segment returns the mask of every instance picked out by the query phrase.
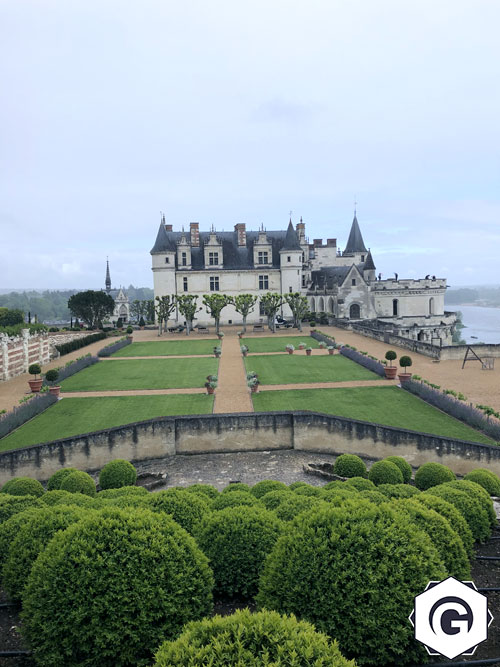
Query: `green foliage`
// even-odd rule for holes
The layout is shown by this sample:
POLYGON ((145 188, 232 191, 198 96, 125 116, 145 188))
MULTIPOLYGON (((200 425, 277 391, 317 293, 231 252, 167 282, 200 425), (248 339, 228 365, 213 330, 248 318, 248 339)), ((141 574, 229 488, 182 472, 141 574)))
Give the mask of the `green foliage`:
POLYGON ((411 498, 421 493, 417 488, 409 485, 409 484, 404 483, 402 484, 381 484, 377 486, 377 490, 383 494, 388 498, 401 499, 411 498))
POLYGON ((426 507, 434 510, 447 519, 450 525, 457 533, 460 537, 464 545, 466 551, 469 557, 473 556, 474 546, 474 538, 466 520, 460 512, 452 503, 448 502, 442 498, 424 493, 422 493, 414 497, 414 500, 420 503, 426 507))
POLYGON ((77 665, 81 667, 123 667, 151 665, 151 653, 163 640, 177 637, 186 622, 202 618, 211 614, 213 577, 205 557, 190 536, 169 517, 156 515, 146 510, 121 510, 109 508, 85 519, 56 534, 33 565, 23 597, 23 627, 38 665, 77 665))
POLYGON ((17 477, 19 478, 14 478, 5 483, 2 487, 1 492, 9 494, 12 496, 31 496, 40 497, 45 493, 45 489, 39 481, 28 477, 17 477))
POLYGON ((275 480, 262 480, 253 486, 250 491, 256 498, 260 498, 267 493, 271 491, 280 490, 288 490, 288 487, 282 482, 275 480))
POLYGON ((122 486, 124 487, 106 489, 99 492, 97 498, 100 499, 112 499, 124 496, 132 496, 147 497, 149 496, 149 492, 146 488, 138 486, 122 486))
POLYGON ((90 475, 82 471, 75 471, 64 477, 60 485, 60 489, 73 493, 80 493, 92 497, 96 496, 96 486, 94 481, 90 475))
POLYGON ((451 469, 439 463, 429 462, 419 467, 415 475, 415 484, 417 488, 423 491, 435 486, 451 481, 455 480, 455 475, 451 469))
POLYGON ((34 375, 35 377, 41 373, 41 368, 40 364, 36 363, 32 364, 28 367, 28 372, 30 375, 34 375))
POLYGON ((246 332, 246 320, 248 316, 254 309, 258 298, 256 295, 248 294, 239 294, 233 297, 233 304, 236 312, 240 313, 242 315, 243 323, 243 332, 246 332))
POLYGON ((250 492, 250 486, 247 484, 240 482, 236 482, 230 484, 225 487, 222 491, 223 494, 227 493, 231 493, 237 491, 250 492))
POLYGON ((58 369, 54 368, 55 369, 49 369, 45 374, 45 380, 50 383, 53 384, 57 381, 59 376, 59 372, 58 369))
POLYGON ((1 306, 0 311, 0 327, 8 327, 13 326, 24 323, 24 312, 19 309, 14 309, 10 310, 1 306))
POLYGON ((458 481, 450 482, 446 484, 453 488, 466 492, 471 497, 478 500, 488 516, 490 525, 493 529, 497 524, 497 519, 493 503, 487 491, 480 485, 469 480, 462 480, 458 481))
POLYGON ((294 666, 335 667, 355 667, 354 662, 347 661, 341 654, 335 641, 331 642, 324 634, 318 633, 312 625, 304 621, 297 621, 294 616, 283 616, 271 611, 264 611, 253 614, 246 608, 226 617, 217 616, 213 618, 191 623, 184 628, 182 634, 174 641, 164 643, 157 652, 154 667, 183 667, 199 665, 209 665, 213 667, 243 666, 248 667, 294 666))
POLYGON ((233 491, 235 492, 225 494, 221 493, 218 497, 213 500, 212 507, 213 510, 222 510, 228 507, 245 506, 252 506, 259 505, 259 501, 251 493, 244 491, 233 491))
POLYGON ((412 366, 412 360, 410 356, 404 355, 399 360, 399 365, 404 369, 408 368, 408 367, 412 366))
POLYGON ((148 507, 155 512, 163 512, 172 516, 174 520, 190 534, 194 534, 202 520, 206 515, 210 513, 210 505, 209 500, 201 496, 177 489, 169 489, 167 490, 150 494, 149 497, 148 507))
POLYGON ((216 487, 206 484, 193 484, 185 489, 187 492, 200 494, 205 496, 212 500, 218 497, 219 493, 216 487))
POLYGON ((68 505, 90 508, 100 507, 98 499, 79 493, 71 493, 67 491, 59 489, 56 489, 51 491, 47 491, 41 498, 42 503, 47 506, 68 505))
POLYGON ((56 345, 56 348, 60 354, 62 356, 69 353, 86 346, 98 341, 106 338, 106 332, 99 332, 97 333, 89 334, 89 335, 76 338, 66 343, 56 345))
POLYGON ((270 491, 260 498, 260 502, 263 504, 266 509, 273 511, 277 509, 281 504, 294 495, 293 492, 288 489, 279 489, 274 491, 270 491))
POLYGON ((114 299, 105 292, 101 291, 89 290, 77 293, 70 297, 68 301, 68 307, 72 314, 85 322, 89 329, 93 329, 97 327, 99 323, 107 319, 114 312, 115 304, 114 299))
POLYGON ((216 594, 231 597, 236 595, 251 599, 257 591, 258 582, 263 563, 271 551, 283 529, 283 524, 274 514, 260 507, 229 507, 219 512, 215 512, 204 521, 197 538, 199 546, 207 556, 214 574, 216 594))
POLYGON ((359 478, 350 478, 346 481, 337 480, 329 482, 322 487, 321 488, 324 493, 331 490, 339 491, 342 493, 346 493, 350 495, 356 494, 359 490, 366 488, 373 489, 374 487, 373 483, 366 479, 357 477, 359 478), (363 483, 367 481, 367 486, 361 485, 359 489, 356 484, 357 480, 362 480, 363 483), (355 479, 355 484, 348 484, 346 483, 352 479, 355 479))
POLYGON ((465 519, 472 533, 474 540, 482 542, 486 541, 490 537, 491 529, 488 514, 483 508, 481 502, 467 494, 464 490, 460 490, 452 487, 445 483, 428 489, 425 494, 433 495, 443 499, 455 506, 465 519))
POLYGON ((209 316, 213 318, 215 322, 216 333, 219 334, 219 324, 221 312, 223 309, 232 303, 232 298, 225 294, 218 292, 203 295, 202 303, 203 303, 209 316))
POLYGON ((392 350, 388 350, 385 354, 385 359, 389 361, 390 362, 394 361, 397 357, 397 356, 396 352, 392 350))
POLYGON ((350 487, 356 488, 358 491, 369 490, 375 490, 375 485, 371 480, 363 478, 364 477, 355 476, 345 480, 344 484, 350 487))
MULTIPOLYGON (((129 325, 128 327, 127 325, 126 333, 129 335, 133 334, 133 327, 129 325)), ((144 326, 144 323, 143 325, 140 326, 144 326)), ((142 321, 144 321, 143 319, 142 321)))
POLYGON ((77 471, 77 469, 72 467, 63 468, 55 472, 49 479, 47 485, 47 491, 50 491, 60 489, 63 479, 73 472, 77 471))
POLYGON ((1 573, 11 545, 18 533, 19 527, 29 520, 39 512, 43 511, 43 507, 31 507, 12 515, 12 516, 0 524, 0 573, 1 573))
POLYGON ((141 316, 139 321, 139 325, 140 327, 144 327, 145 326, 145 322, 144 317, 141 316))
POLYGON ((322 501, 316 497, 298 495, 294 493, 289 496, 276 508, 275 513, 278 518, 285 522, 292 521, 297 516, 303 512, 322 505, 322 501))
POLYGON ((313 623, 317 629, 337 639, 343 654, 355 658, 359 665, 402 665, 421 661, 426 652, 413 640, 413 630, 408 621, 415 595, 424 590, 429 580, 441 580, 447 576, 437 551, 427 535, 407 522, 406 518, 384 504, 380 506, 357 500, 344 507, 312 510, 299 516, 279 540, 266 562, 257 599, 259 607, 294 614, 313 623))
POLYGON ((197 303, 198 295, 183 294, 179 294, 176 301, 178 309, 181 315, 183 315, 186 320, 188 330, 192 329, 192 322, 197 311, 202 309, 197 307, 197 303))
POLYGON ((297 292, 290 293, 287 293, 283 295, 285 301, 289 307, 292 313, 294 321, 294 326, 298 327, 300 332, 302 329, 302 320, 308 312, 308 302, 306 297, 297 292))
POLYGON ((480 485, 488 492, 490 496, 500 496, 500 478, 488 469, 478 468, 465 475, 465 480, 474 482, 480 485))
POLYGON ((99 479, 99 484, 102 489, 115 489, 127 486, 134 486, 137 479, 137 472, 135 468, 130 462, 123 459, 115 459, 105 465, 100 472, 99 479))
POLYGON ((291 490, 294 490, 302 486, 307 486, 307 483, 302 481, 297 481, 290 484, 288 488, 291 490))
POLYGON ((168 320, 171 316, 175 310, 176 306, 176 298, 174 294, 170 295, 158 296, 155 297, 155 309, 157 321, 159 326, 161 332, 162 327, 167 325, 168 320))
POLYGON ((359 496, 357 496, 361 499, 366 500, 377 505, 387 502, 387 497, 376 489, 373 489, 360 491, 359 496))
POLYGON ((296 495, 310 497, 321 497, 323 493, 322 487, 317 487, 307 484, 298 488, 294 489, 293 493, 296 495))
POLYGON ((283 296, 278 293, 268 292, 260 297, 260 306, 262 307, 263 311, 267 317, 268 323, 269 328, 275 331, 275 324, 276 314, 283 303, 283 296))
POLYGON ((386 460, 382 460, 374 463, 371 467, 368 474, 369 479, 377 486, 383 484, 403 484, 403 474, 398 466, 390 461, 386 460))
POLYGON ((351 454, 343 454, 338 456, 334 463, 333 472, 337 475, 348 478, 355 477, 367 477, 367 469, 365 463, 359 456, 351 454))
POLYGON ((0 524, 7 520, 12 516, 29 508, 36 507, 43 507, 41 500, 33 496, 15 496, 4 493, 0 493, 0 524))
POLYGON ((404 483, 410 483, 412 476, 412 467, 402 456, 387 456, 384 460, 390 461, 396 465, 401 471, 403 475, 403 479, 404 483))

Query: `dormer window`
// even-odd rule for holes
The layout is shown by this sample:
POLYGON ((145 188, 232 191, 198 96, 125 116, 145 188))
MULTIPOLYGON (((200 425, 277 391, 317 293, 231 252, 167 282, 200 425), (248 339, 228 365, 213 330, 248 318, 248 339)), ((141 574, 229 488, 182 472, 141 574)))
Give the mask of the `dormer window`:
POLYGON ((182 266, 187 266, 187 254, 186 252, 182 252, 181 257, 181 262, 182 266))
POLYGON ((219 258, 218 260, 219 254, 218 252, 209 252, 209 265, 211 266, 215 266, 219 264, 219 258))
POLYGON ((361 255, 361 262, 364 263, 365 261, 365 255, 361 255))
POLYGON ((357 279, 353 278, 351 284, 353 285, 351 286, 356 286, 356 280, 357 279))
POLYGON ((258 264, 266 264, 270 263, 268 258, 269 256, 267 251, 259 251, 258 254, 258 264))

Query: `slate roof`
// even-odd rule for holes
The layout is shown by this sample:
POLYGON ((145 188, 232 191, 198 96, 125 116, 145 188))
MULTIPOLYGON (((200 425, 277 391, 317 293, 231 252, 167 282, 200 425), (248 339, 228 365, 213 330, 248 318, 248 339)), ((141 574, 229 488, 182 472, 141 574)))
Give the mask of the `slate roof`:
POLYGON ((352 266, 339 266, 337 267, 324 267, 311 273, 312 283, 312 288, 317 287, 321 289, 330 289, 336 286, 340 286, 344 281, 352 266))
POLYGON ((369 251, 366 260, 364 264, 364 270, 374 270, 376 269, 372 256, 371 251, 369 251))
POLYGON ((357 252, 367 252, 362 236, 357 219, 356 215, 355 213, 348 240, 343 254, 349 254, 357 252))
POLYGON ((297 250, 301 251, 302 249, 299 243, 298 237, 294 228, 291 219, 290 221, 287 230, 285 239, 284 244, 282 250, 297 250))

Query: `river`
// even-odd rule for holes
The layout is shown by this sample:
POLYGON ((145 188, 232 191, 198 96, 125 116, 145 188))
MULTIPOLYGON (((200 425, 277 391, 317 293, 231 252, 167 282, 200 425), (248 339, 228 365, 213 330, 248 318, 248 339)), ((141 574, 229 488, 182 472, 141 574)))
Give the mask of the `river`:
POLYGON ((485 307, 465 305, 455 305, 451 306, 445 306, 446 310, 455 311, 460 311, 463 316, 463 322, 466 328, 461 330, 461 337, 468 343, 472 344, 481 342, 488 343, 500 343, 500 308, 485 307))

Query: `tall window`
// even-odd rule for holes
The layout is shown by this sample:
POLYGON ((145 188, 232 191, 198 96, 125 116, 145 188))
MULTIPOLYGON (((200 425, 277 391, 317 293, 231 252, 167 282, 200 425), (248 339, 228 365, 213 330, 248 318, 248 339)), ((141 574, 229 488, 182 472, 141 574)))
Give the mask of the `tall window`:
POLYGON ((268 252, 266 251, 259 251, 258 254, 258 264, 268 264, 268 252))
POLYGON ((182 266, 187 266, 187 254, 186 252, 182 252, 181 258, 182 266))
POLYGON ((268 290, 269 288, 269 284, 268 275, 259 275, 259 289, 262 290, 268 290))
POLYGON ((169 256, 165 257, 165 263, 169 263, 169 257, 167 257, 169 256))
POLYGON ((264 316, 266 314, 265 310, 264 305, 261 300, 260 302, 259 300, 259 314, 260 316, 264 316))
POLYGON ((210 279, 210 291, 219 291, 219 277, 217 276, 211 276, 210 279))
POLYGON ((393 299, 393 316, 396 316, 396 318, 399 314, 398 309, 398 299, 393 299))
POLYGON ((287 256, 287 262, 291 262, 291 256, 287 256))
POLYGON ((213 266, 219 264, 218 255, 220 253, 216 252, 209 252, 209 265, 213 266))
POLYGON ((352 280, 352 286, 356 286, 356 280, 354 277, 352 280))
POLYGON ((183 279, 183 291, 186 292, 188 291, 188 279, 189 278, 185 277, 183 279))
POLYGON ((361 262, 364 262, 365 260, 365 255, 361 255, 361 262))
POLYGON ((306 276, 304 273, 302 276, 302 287, 305 288, 306 286, 306 276))

